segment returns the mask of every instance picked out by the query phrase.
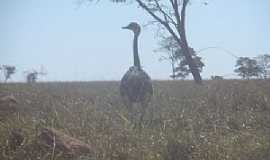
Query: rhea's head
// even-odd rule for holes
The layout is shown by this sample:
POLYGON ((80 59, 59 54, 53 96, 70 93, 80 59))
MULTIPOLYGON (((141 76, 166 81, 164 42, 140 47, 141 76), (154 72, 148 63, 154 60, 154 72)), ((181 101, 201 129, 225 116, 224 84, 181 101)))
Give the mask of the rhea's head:
POLYGON ((140 33, 140 31, 141 29, 139 24, 135 22, 131 22, 128 26, 124 27, 121 28, 124 29, 128 29, 133 31, 135 35, 139 35, 140 33))

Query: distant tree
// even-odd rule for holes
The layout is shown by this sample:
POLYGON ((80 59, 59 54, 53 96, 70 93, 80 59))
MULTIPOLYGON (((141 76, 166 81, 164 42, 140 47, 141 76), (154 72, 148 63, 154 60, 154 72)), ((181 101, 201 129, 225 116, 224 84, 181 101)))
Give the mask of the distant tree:
POLYGON ((0 67, 0 73, 1 73, 3 68, 2 67, 1 65, 0 67))
POLYGON ((212 78, 210 79, 215 80, 223 80, 225 78, 222 76, 214 75, 210 77, 212 78))
POLYGON ((177 60, 176 51, 178 48, 179 47, 175 41, 172 37, 164 37, 160 42, 160 44, 159 42, 160 48, 157 50, 155 51, 159 52, 163 52, 167 54, 168 55, 162 56, 161 55, 160 61, 164 60, 168 60, 170 62, 172 71, 172 75, 169 76, 173 79, 175 79, 177 78, 176 73, 176 68, 177 60))
MULTIPOLYGON (((174 79, 181 78, 186 78, 191 72, 190 68, 188 67, 188 63, 185 57, 183 51, 184 53, 183 49, 181 49, 177 43, 174 39, 174 38, 170 36, 171 37, 163 37, 159 44, 161 46, 160 47, 157 51, 166 53, 167 55, 161 57, 160 60, 167 60, 170 62, 172 69, 172 75, 169 76, 174 79)), ((189 53, 191 53, 193 59, 200 72, 201 72, 204 65, 204 64, 199 56, 197 56, 193 48, 189 48, 189 53)))
POLYGON ((30 83, 35 83, 38 78, 38 72, 34 71, 35 72, 28 73, 26 77, 27 82, 30 83))
POLYGON ((6 83, 7 81, 7 80, 11 78, 11 75, 15 73, 16 69, 16 67, 14 66, 6 65, 2 65, 2 69, 4 74, 5 80, 6 83))
POLYGON ((38 80, 38 76, 41 75, 46 75, 47 73, 43 71, 37 72, 39 71, 33 70, 32 71, 28 71, 24 72, 26 73, 26 79, 27 83, 34 83, 38 80))
MULTIPOLYGON (((141 8, 145 11, 146 11, 153 19, 154 20, 148 23, 151 24, 158 26, 158 28, 172 36, 175 41, 176 41, 179 48, 182 48, 182 53, 186 59, 186 63, 189 69, 187 69, 191 72, 196 83, 202 83, 202 80, 198 66, 196 64, 196 59, 193 59, 192 53, 189 52, 189 47, 186 35, 186 26, 185 28, 186 20, 186 13, 187 7, 190 2, 190 0, 110 0, 110 1, 118 3, 123 2, 121 3, 128 2, 135 2, 141 8)), ((90 1, 101 1, 99 0, 87 0, 90 1)), ((209 4, 205 2, 204 5, 205 5, 209 4)))
POLYGON ((250 79, 252 77, 258 77, 262 71, 261 67, 260 67, 255 59, 252 59, 248 57, 239 57, 237 61, 235 67, 237 68, 234 71, 240 76, 244 79, 250 79))
POLYGON ((261 69, 261 77, 265 79, 269 79, 270 77, 270 55, 268 54, 262 54, 264 55, 260 55, 256 57, 257 62, 261 69))

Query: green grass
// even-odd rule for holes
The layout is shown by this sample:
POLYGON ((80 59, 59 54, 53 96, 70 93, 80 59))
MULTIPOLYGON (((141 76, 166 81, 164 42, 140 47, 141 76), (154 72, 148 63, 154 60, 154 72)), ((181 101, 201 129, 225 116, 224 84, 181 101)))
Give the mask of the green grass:
POLYGON ((133 125, 130 121, 128 110, 121 101, 118 88, 119 82, 77 82, 22 84, 0 84, 0 94, 14 95, 18 101, 18 112, 3 118, 0 122, 0 159, 18 160, 25 159, 33 160, 42 159, 52 159, 52 148, 43 145, 38 140, 38 136, 42 127, 53 127, 71 136, 79 139, 93 147, 93 153, 71 158, 57 149, 53 158, 58 160, 67 159, 127 160, 190 160, 269 160, 270 154, 270 81, 256 80, 245 81, 237 80, 222 80, 218 81, 205 81, 203 86, 196 85, 191 81, 154 81, 154 96, 144 118, 142 129, 133 129, 133 125), (23 143, 17 147, 12 132, 19 131, 23 137, 23 143))

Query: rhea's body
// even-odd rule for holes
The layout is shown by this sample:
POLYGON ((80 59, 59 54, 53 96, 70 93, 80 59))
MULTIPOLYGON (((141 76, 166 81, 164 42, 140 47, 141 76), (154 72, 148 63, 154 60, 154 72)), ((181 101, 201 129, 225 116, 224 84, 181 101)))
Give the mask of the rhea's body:
POLYGON ((127 72, 126 72, 121 81, 120 89, 120 93, 123 98, 127 101, 131 103, 145 103, 149 102, 153 93, 153 90, 151 80, 150 78, 145 71, 135 66, 131 66, 127 72))

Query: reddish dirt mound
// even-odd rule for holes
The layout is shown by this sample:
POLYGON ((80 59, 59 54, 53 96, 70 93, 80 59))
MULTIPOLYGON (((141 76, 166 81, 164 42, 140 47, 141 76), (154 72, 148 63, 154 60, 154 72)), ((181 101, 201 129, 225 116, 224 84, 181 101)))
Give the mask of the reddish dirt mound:
POLYGON ((12 95, 6 95, 4 96, 0 96, 0 120, 2 120, 14 113, 18 111, 18 108, 16 107, 18 103, 17 99, 12 95))
POLYGON ((88 154, 93 152, 93 148, 87 144, 75 138, 69 136, 63 133, 62 132, 52 128, 43 128, 41 131, 40 138, 45 144, 53 148, 54 146, 56 150, 59 150, 65 153, 73 155, 88 154))

